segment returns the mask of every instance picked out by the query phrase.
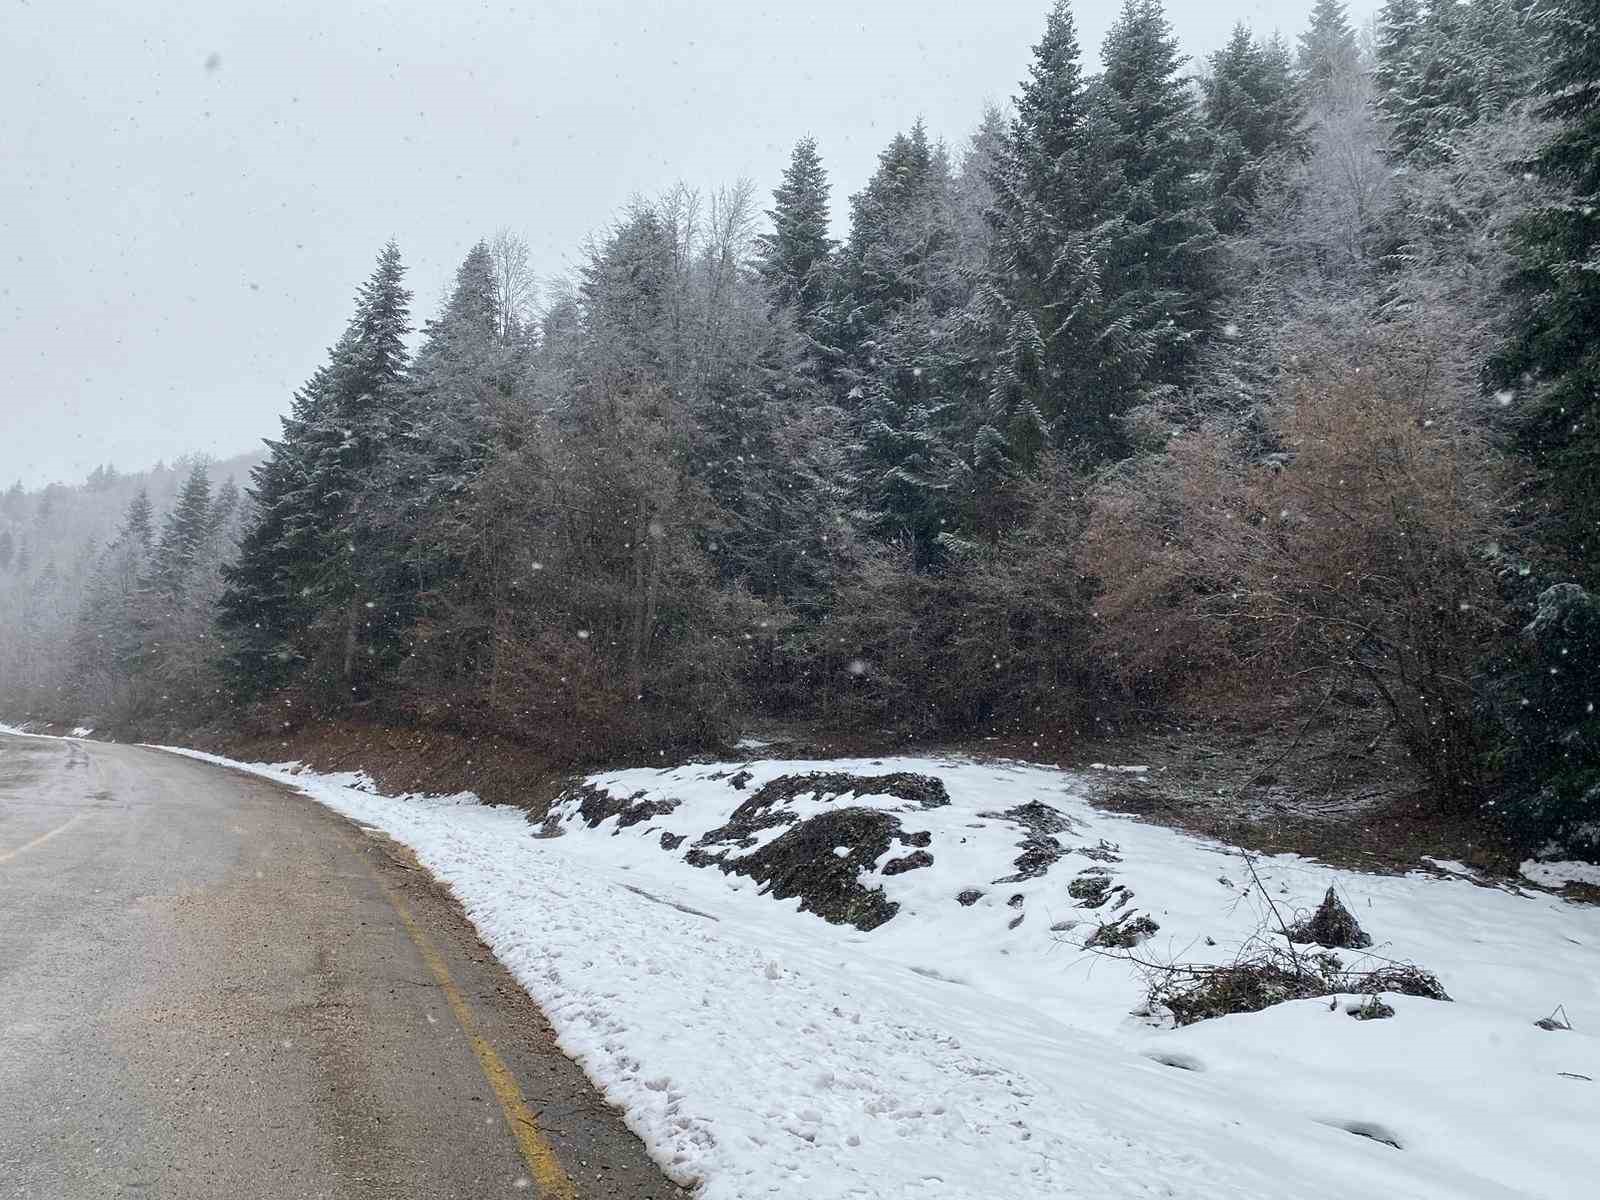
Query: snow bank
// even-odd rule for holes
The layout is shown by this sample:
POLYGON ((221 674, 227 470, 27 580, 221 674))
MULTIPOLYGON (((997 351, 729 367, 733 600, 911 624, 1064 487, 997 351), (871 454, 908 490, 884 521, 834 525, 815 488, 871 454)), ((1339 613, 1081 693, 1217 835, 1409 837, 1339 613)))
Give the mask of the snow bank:
POLYGON ((1529 860, 1521 865, 1521 873, 1528 879, 1545 886, 1558 888, 1567 883, 1576 883, 1600 887, 1600 865, 1574 861, 1546 861, 1529 860))
POLYGON ((1126 912, 1147 913, 1160 927, 1140 955, 1225 961, 1260 923, 1239 856, 1224 846, 1093 810, 1074 776, 1026 765, 901 758, 868 761, 766 762, 600 773, 587 782, 620 798, 679 803, 623 829, 614 816, 589 829, 569 803, 554 814, 561 836, 540 839, 519 810, 481 806, 472 796, 382 798, 360 775, 318 776, 289 765, 251 767, 405 843, 455 892, 488 944, 546 1010, 562 1041, 670 1172, 708 1197, 1241 1197, 1589 1197, 1600 1168, 1600 1010, 1600 912, 1541 894, 1517 895, 1458 878, 1361 876, 1285 856, 1260 861, 1265 887, 1284 909, 1310 909, 1333 883, 1387 957, 1412 959, 1438 974, 1455 1004, 1392 995, 1393 1019, 1357 1022, 1346 1013, 1360 998, 1304 1001, 1173 1030, 1130 1017, 1142 994, 1132 967, 1071 946, 1112 913, 1078 907, 1066 887, 1081 872, 1104 872, 1126 912), (684 863, 695 840, 768 780, 806 770, 937 775, 951 802, 931 810, 872 795, 840 802, 894 810, 907 830, 928 831, 932 864, 889 876, 862 870, 900 909, 871 933, 832 924, 762 894, 750 878, 684 863), (1070 851, 1042 874, 1010 882, 1027 828, 1002 812, 1046 804, 1071 822, 1055 839, 1070 851), (1563 1003, 1576 1031, 1547 1033, 1532 1022, 1563 1003))

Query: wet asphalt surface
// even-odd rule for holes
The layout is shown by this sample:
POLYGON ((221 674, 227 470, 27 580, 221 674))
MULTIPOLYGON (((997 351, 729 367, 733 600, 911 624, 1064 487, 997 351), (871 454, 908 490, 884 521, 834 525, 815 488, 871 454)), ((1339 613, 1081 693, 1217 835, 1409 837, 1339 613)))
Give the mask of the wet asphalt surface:
POLYGON ((153 750, 110 744, 0 736, 0 1198, 275 1198, 679 1197, 617 1115, 559 1050, 541 1013, 477 939, 456 905, 400 847, 271 782, 153 750), (483 1065, 483 1046, 504 1066, 524 1107, 509 1109, 483 1065), (442 965, 480 1042, 475 1044, 436 974, 442 965), (438 955, 430 965, 402 911, 438 955), (517 1110, 539 1127, 514 1136, 517 1110), (533 1142, 551 1152, 554 1162, 529 1158, 533 1142))

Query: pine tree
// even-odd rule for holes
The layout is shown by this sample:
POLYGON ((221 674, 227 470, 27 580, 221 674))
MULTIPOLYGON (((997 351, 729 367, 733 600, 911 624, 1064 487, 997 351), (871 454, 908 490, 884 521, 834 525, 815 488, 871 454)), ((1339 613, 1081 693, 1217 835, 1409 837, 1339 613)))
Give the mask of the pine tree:
POLYGON ((241 541, 239 561, 227 571, 220 618, 229 639, 229 672, 239 690, 252 695, 283 682, 298 664, 313 660, 322 664, 321 684, 340 681, 351 688, 363 639, 374 654, 393 637, 381 611, 364 608, 383 548, 370 542, 366 510, 383 457, 397 441, 402 382, 406 365, 410 293, 403 286, 404 267, 392 241, 381 253, 375 271, 358 293, 356 312, 326 364, 297 395, 281 441, 269 444, 269 459, 253 473, 254 524, 241 541))
POLYGON ((1556 503, 1552 545, 1575 577, 1592 591, 1600 591, 1600 407, 1600 273, 1594 266, 1600 259, 1600 0, 1552 0, 1539 10, 1549 42, 1543 85, 1546 96, 1538 111, 1558 128, 1529 166, 1559 197, 1536 208, 1518 224, 1514 237, 1518 263, 1510 282, 1517 305, 1517 335, 1496 362, 1501 380, 1523 396, 1529 405, 1520 426, 1521 442, 1556 503))
POLYGON ((1474 117, 1480 121, 1498 116, 1515 103, 1529 97, 1537 87, 1537 72, 1540 59, 1540 40, 1531 17, 1533 7, 1528 0, 1470 0, 1465 16, 1463 34, 1469 46, 1468 67, 1473 77, 1474 117))
POLYGON ((1265 183, 1307 157, 1308 152, 1303 110, 1283 45, 1262 45, 1243 23, 1236 25, 1227 45, 1211 57, 1211 73, 1202 82, 1205 128, 1211 140, 1210 164, 1213 220, 1220 233, 1237 233, 1244 227, 1265 183))
POLYGON ((989 179, 993 190, 991 265, 975 319, 990 333, 984 358, 991 364, 983 413, 974 423, 971 452, 979 529, 991 533, 1004 524, 1007 492, 1046 444, 1067 392, 1086 377, 1084 306, 1095 290, 1089 197, 1083 192, 1083 133, 1089 105, 1075 23, 1067 0, 1056 0, 1015 101, 1016 113, 989 179))
POLYGON ((1424 6, 1421 0, 1386 0, 1378 16, 1375 79, 1379 94, 1379 103, 1391 121, 1400 120, 1407 98, 1406 94, 1424 38, 1424 6))
POLYGON ((841 374, 846 418, 852 434, 848 456, 857 504, 866 527, 883 536, 910 535, 923 562, 933 557, 938 536, 950 526, 951 489, 959 469, 949 440, 961 357, 951 328, 967 297, 957 267, 958 242, 949 162, 942 146, 931 145, 920 120, 908 134, 898 134, 880 154, 878 168, 864 189, 851 199, 852 233, 841 254, 842 318, 839 323, 847 358, 841 374))
POLYGON ((153 512, 146 488, 141 488, 129 503, 118 535, 99 557, 87 582, 69 640, 67 681, 84 715, 125 721, 144 705, 142 673, 148 663, 148 612, 144 584, 148 576, 153 534, 153 512))
POLYGON ((467 486, 487 457, 497 406, 513 383, 521 340, 508 334, 499 314, 494 266, 487 243, 477 243, 457 270, 454 286, 440 315, 426 324, 423 343, 409 372, 401 422, 402 442, 391 463, 414 490, 423 512, 431 511, 467 486))
POLYGON ((213 499, 209 511, 208 534, 214 538, 231 536, 231 527, 240 513, 242 497, 237 483, 231 476, 219 486, 213 499))
POLYGON ((152 561, 150 585, 165 596, 176 597, 185 590, 191 571, 207 543, 212 521, 210 480, 207 465, 201 461, 195 463, 182 486, 171 511, 166 515, 152 561))
POLYGON ((10 567, 16 552, 15 538, 11 530, 8 528, 0 531, 0 571, 4 571, 10 567))
POLYGON ((962 151, 953 183, 955 212, 960 245, 958 257, 963 272, 976 280, 987 268, 991 258, 994 230, 990 217, 996 200, 993 179, 1003 159, 1010 120, 998 105, 988 104, 979 123, 962 151))
POLYGON ((224 668, 236 692, 243 697, 256 697, 286 683, 305 661, 296 643, 311 618, 310 589, 301 584, 311 549, 308 528, 295 509, 298 487, 309 471, 303 432, 313 411, 326 403, 328 369, 324 365, 293 398, 290 413, 282 419, 283 438, 266 442, 269 456, 251 471, 253 519, 241 538, 237 560, 223 570, 225 585, 219 604, 218 620, 227 644, 224 668))
POLYGON ((1316 0, 1307 29, 1300 35, 1298 64, 1307 96, 1313 106, 1340 103, 1342 83, 1352 75, 1359 59, 1359 50, 1355 34, 1348 21, 1346 5, 1339 0, 1316 0))
POLYGON ((385 462, 385 482, 371 512, 370 531, 382 548, 381 571, 370 581, 377 608, 396 629, 406 629, 450 606, 460 607, 473 582, 462 568, 464 546, 482 525, 475 485, 495 451, 497 434, 526 363, 529 344, 521 328, 504 320, 494 258, 487 242, 473 246, 456 273, 454 286, 440 314, 426 324, 423 343, 409 370, 399 425, 403 431, 385 462))
POLYGON ((1536 45, 1523 10, 1516 0, 1433 0, 1425 5, 1413 0, 1389 0, 1381 14, 1376 79, 1378 106, 1388 127, 1392 159, 1425 167, 1451 158, 1453 137, 1478 122, 1494 118, 1529 92, 1536 45))
POLYGON ((115 544, 137 544, 145 548, 149 547, 153 533, 153 511, 146 487, 141 487, 130 502, 116 540, 115 544))
POLYGON ((1205 149, 1189 88, 1179 72, 1183 62, 1160 0, 1125 0, 1121 15, 1109 32, 1101 56, 1106 69, 1095 95, 1088 161, 1095 185, 1100 285, 1094 316, 1098 357, 1093 383, 1074 396, 1058 440, 1098 452, 1118 452, 1122 441, 1116 419, 1136 404, 1163 397, 1185 381, 1199 343, 1215 323, 1220 290, 1216 232, 1209 217, 1202 163, 1205 149))
POLYGON ((777 307, 793 307, 799 327, 809 332, 817 309, 828 295, 831 258, 835 244, 829 233, 829 187, 827 175, 813 138, 806 137, 797 142, 780 184, 773 192, 773 208, 766 212, 773 230, 757 238, 757 267, 777 307))
POLYGON ((671 300, 677 250, 659 213, 649 205, 637 202, 613 229, 602 245, 594 248, 581 271, 578 291, 583 323, 585 401, 603 406, 612 387, 636 383, 645 378, 659 379, 670 367, 670 354, 662 339, 669 325, 664 318, 671 300))

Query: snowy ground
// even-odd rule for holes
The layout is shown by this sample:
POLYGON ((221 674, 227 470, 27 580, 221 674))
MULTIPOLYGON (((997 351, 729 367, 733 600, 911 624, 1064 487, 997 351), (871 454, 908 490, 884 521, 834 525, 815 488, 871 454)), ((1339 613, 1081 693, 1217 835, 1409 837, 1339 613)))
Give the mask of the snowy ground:
POLYGON ((887 759, 828 763, 765 762, 602 773, 590 781, 619 796, 681 801, 673 811, 618 831, 615 818, 589 830, 569 804, 557 816, 565 835, 541 840, 519 810, 482 807, 471 796, 382 798, 358 775, 318 776, 289 765, 244 768, 300 787, 310 796, 407 844, 457 895, 488 943, 546 1010, 563 1042, 677 1180, 702 1184, 704 1197, 963 1197, 1591 1197, 1600 1163, 1600 909, 1479 886, 1463 878, 1359 876, 1288 857, 1260 861, 1266 887, 1280 906, 1309 909, 1334 882, 1385 957, 1414 960, 1438 974, 1454 1004, 1392 995, 1393 1020, 1358 1021, 1320 999, 1171 1030, 1130 1016, 1142 995, 1132 967, 1071 946, 1111 913, 1075 907, 1066 885, 1084 869, 1102 867, 1161 928, 1138 952, 1153 957, 1225 959, 1261 922, 1241 859, 1226 847, 1091 809, 1073 775, 1019 764, 887 759), (898 811, 906 830, 929 831, 932 866, 872 878, 901 909, 871 933, 833 924, 763 895, 749 879, 683 863, 695 840, 768 779, 807 770, 926 773, 944 781, 952 803, 929 811, 883 796, 847 802, 898 811), (1075 849, 1040 877, 1007 884, 1023 830, 992 814, 1034 800, 1054 807, 1073 822, 1057 841, 1075 849), (1533 1024, 1560 1004, 1575 1031, 1546 1032, 1533 1024), (689 835, 675 850, 663 850, 661 833, 689 835), (965 908, 954 898, 968 888, 985 894, 965 908))

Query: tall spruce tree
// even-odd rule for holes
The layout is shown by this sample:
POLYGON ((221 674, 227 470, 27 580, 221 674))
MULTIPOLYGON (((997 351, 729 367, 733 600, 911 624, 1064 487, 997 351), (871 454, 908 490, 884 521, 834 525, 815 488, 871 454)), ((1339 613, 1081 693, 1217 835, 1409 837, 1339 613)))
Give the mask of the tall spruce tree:
POLYGON ((440 313, 425 325, 423 342, 406 378, 399 437, 384 460, 385 487, 369 513, 369 531, 384 551, 372 582, 377 607, 395 630, 409 630, 419 621, 459 624, 478 580, 465 567, 469 546, 484 525, 476 484, 495 453, 510 402, 527 367, 531 346, 518 326, 505 320, 490 245, 479 241, 458 268, 453 287, 440 313))
POLYGON ((930 143, 920 120, 908 134, 898 134, 880 155, 878 168, 864 189, 851 199, 852 228, 841 258, 844 316, 839 322, 847 357, 840 374, 850 438, 849 462, 857 504, 865 526, 882 536, 910 536, 922 562, 935 557, 938 538, 950 525, 958 459, 951 444, 961 360, 953 325, 967 299, 958 267, 959 244, 950 167, 943 147, 930 143))
POLYGON ((146 488, 141 487, 129 503, 120 529, 114 544, 137 544, 145 548, 149 547, 153 533, 153 508, 146 488))
POLYGON ((363 645, 376 653, 375 641, 392 642, 395 631, 368 596, 385 547, 372 543, 366 507, 383 455, 397 442, 411 295, 403 286, 404 267, 392 241, 380 254, 374 273, 359 290, 355 314, 324 365, 297 395, 280 441, 269 443, 269 458, 253 474, 254 523, 241 541, 239 561, 228 569, 219 619, 227 636, 230 674, 239 691, 252 695, 285 682, 301 664, 313 662, 321 669, 316 683, 360 689, 354 680, 363 645))
POLYGON ((475 244, 456 272, 454 285, 441 313, 425 325, 423 342, 406 378, 397 441, 389 457, 397 488, 411 493, 420 509, 405 520, 436 512, 453 497, 459 497, 487 459, 499 405, 514 383, 524 343, 502 321, 497 298, 495 268, 486 242, 475 244))
POLYGON ((1205 145, 1187 80, 1179 73, 1184 62, 1160 0, 1126 0, 1119 18, 1111 27, 1102 50, 1105 72, 1094 94, 1094 121, 1088 131, 1096 199, 1094 214, 1099 238, 1100 287, 1095 313, 1097 366, 1093 383, 1074 397, 1075 408, 1057 439, 1100 453, 1120 453, 1123 438, 1116 419, 1136 404, 1165 397, 1182 383, 1205 334, 1215 325, 1220 292, 1216 232, 1210 218, 1204 171, 1205 145))
POLYGON ((1340 0, 1316 0, 1306 30, 1299 36, 1298 65, 1308 99, 1313 106, 1337 105, 1342 99, 1339 94, 1344 82, 1352 76, 1360 55, 1355 33, 1348 20, 1346 5, 1340 0))
POLYGON ((165 517, 152 559, 149 586, 165 598, 175 598, 184 592, 191 572, 206 546, 213 526, 212 497, 208 465, 202 460, 194 463, 181 488, 172 508, 165 517))
POLYGON ((1600 411, 1600 259, 1600 0, 1552 0, 1539 10, 1548 46, 1541 114, 1558 128, 1529 166, 1558 196, 1532 210, 1515 229, 1516 268, 1510 282, 1517 305, 1517 335, 1496 363, 1504 384, 1523 395, 1527 408, 1520 427, 1521 443, 1546 482, 1558 508, 1553 517, 1553 543, 1571 574, 1592 591, 1600 591, 1600 411))
POLYGON ((1453 136, 1479 121, 1492 119, 1528 92, 1535 47, 1525 8, 1514 0, 1434 0, 1425 4, 1412 0, 1389 0, 1380 14, 1376 102, 1388 128, 1392 159, 1425 167, 1451 158, 1453 136))
POLYGON ((831 258, 835 243, 829 235, 829 183, 814 137, 806 137, 797 142, 779 185, 773 192, 773 207, 766 212, 773 229, 757 238, 757 267, 777 307, 793 307, 799 327, 808 331, 817 309, 828 293, 831 258))
POLYGON ((992 533, 1005 521, 1005 492, 1045 445, 1068 392, 1085 385, 1091 360, 1083 351, 1090 339, 1085 310, 1097 287, 1090 224, 1090 198, 1084 193, 1083 134, 1088 105, 1076 27, 1068 0, 1057 0, 1047 17, 1045 30, 1015 100, 1016 115, 998 153, 990 180, 993 191, 991 265, 976 318, 990 330, 986 359, 991 363, 983 413, 975 423, 971 453, 980 529, 992 533))
POLYGON ((1210 163, 1213 220, 1219 232, 1233 235, 1244 228, 1265 184, 1307 157, 1308 150, 1303 107, 1283 44, 1261 44, 1242 23, 1236 25, 1226 46, 1210 57, 1211 73, 1202 80, 1205 129, 1211 140, 1210 163))

